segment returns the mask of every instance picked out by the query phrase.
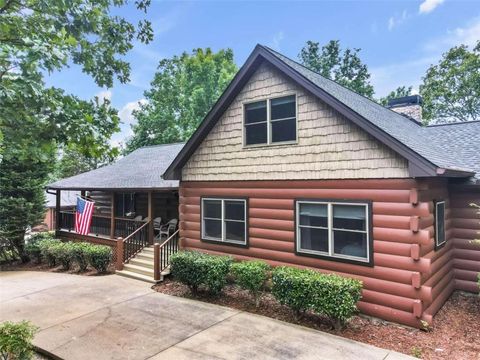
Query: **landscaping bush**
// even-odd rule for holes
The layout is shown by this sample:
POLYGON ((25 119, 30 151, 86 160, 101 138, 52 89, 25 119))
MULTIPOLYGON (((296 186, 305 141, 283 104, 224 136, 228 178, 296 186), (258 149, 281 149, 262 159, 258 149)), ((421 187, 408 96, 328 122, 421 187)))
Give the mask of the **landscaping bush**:
POLYGON ((349 318, 353 316, 357 310, 356 303, 361 299, 362 282, 360 281, 331 274, 324 274, 311 270, 307 270, 285 267, 280 267, 275 269, 272 277, 273 285, 272 293, 280 303, 286 305, 295 311, 297 316, 303 312, 309 310, 329 318, 333 326, 337 329, 341 328, 349 318))
POLYGON ((171 267, 172 275, 181 282, 188 286, 190 290, 193 294, 197 294, 200 286, 205 286, 210 293, 215 295, 221 292, 227 281, 227 277, 229 272, 232 261, 232 257, 222 256, 215 256, 193 251, 180 251, 173 255, 171 259, 171 267))
POLYGON ((19 323, 5 322, 0 325, 0 358, 7 360, 22 360, 31 359, 33 355, 32 346, 32 341, 37 328, 25 320, 19 323))
POLYGON ((74 260, 77 264, 79 267, 79 271, 82 272, 86 271, 88 266, 88 251, 90 246, 93 246, 88 243, 82 242, 74 242, 76 243, 72 243, 72 255, 74 260))
POLYGON ((61 264, 64 270, 70 270, 71 266, 74 259, 74 254, 73 252, 74 244, 70 242, 59 242, 54 244, 49 247, 49 251, 51 255, 55 258, 55 264, 61 264))
POLYGON ((112 260, 112 250, 109 246, 101 245, 89 245, 86 249, 86 255, 89 263, 92 267, 96 269, 98 273, 104 273, 107 271, 108 267, 112 260))
POLYGON ((60 240, 56 239, 46 239, 38 242, 37 245, 39 247, 42 258, 43 259, 47 262, 48 266, 53 267, 57 264, 57 262, 53 248, 57 245, 61 243, 60 240))
POLYGON ((231 270, 236 282, 241 288, 248 290, 253 297, 255 302, 255 306, 258 307, 260 302, 261 294, 268 276, 269 265, 262 261, 245 261, 232 264, 231 270))
POLYGON ((42 233, 37 233, 31 236, 27 241, 25 248, 25 252, 30 260, 34 260, 36 263, 40 263, 42 259, 42 254, 40 246, 40 242, 54 240, 54 232, 40 232, 42 233))

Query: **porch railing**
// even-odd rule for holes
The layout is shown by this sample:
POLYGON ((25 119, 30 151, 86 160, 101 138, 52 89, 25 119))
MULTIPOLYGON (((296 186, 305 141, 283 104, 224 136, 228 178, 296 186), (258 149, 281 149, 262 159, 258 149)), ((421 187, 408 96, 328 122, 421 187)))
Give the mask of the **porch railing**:
POLYGON ((119 238, 117 242, 117 267, 120 271, 123 267, 123 263, 127 262, 139 252, 146 246, 149 245, 148 232, 148 226, 150 223, 150 219, 130 234, 124 239, 119 238))
POLYGON ((170 264, 170 260, 171 256, 179 250, 179 230, 176 230, 173 234, 162 243, 160 244, 154 244, 154 280, 159 281, 161 276, 161 272, 165 270, 170 264))

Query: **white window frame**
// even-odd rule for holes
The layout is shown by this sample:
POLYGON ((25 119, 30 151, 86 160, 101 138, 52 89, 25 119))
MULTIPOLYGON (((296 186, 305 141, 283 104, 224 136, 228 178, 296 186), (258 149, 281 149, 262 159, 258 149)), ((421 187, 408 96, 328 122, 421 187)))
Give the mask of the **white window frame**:
POLYGON ((447 242, 445 224, 446 226, 446 207, 445 200, 440 200, 442 201, 435 201, 435 247, 438 248, 442 246, 447 242), (443 224, 444 234, 444 238, 443 242, 439 243, 438 240, 439 231, 438 227, 439 223, 438 214, 438 207, 439 205, 443 205, 443 220, 442 218, 443 224))
POLYGON ((232 244, 243 245, 247 245, 247 199, 231 198, 226 198, 206 197, 201 199, 201 236, 202 240, 214 241, 216 242, 232 244), (239 220, 225 219, 225 202, 228 201, 243 202, 244 208, 244 220, 239 220), (226 221, 230 221, 235 222, 244 223, 244 241, 232 240, 226 238, 226 221), (209 218, 204 216, 204 201, 221 201, 221 218, 209 218), (210 220, 221 220, 221 238, 217 238, 205 235, 205 219, 210 220))
POLYGON ((371 258, 370 239, 371 234, 370 229, 370 204, 361 202, 337 202, 323 201, 301 200, 296 200, 296 249, 297 253, 304 254, 318 255, 335 259, 342 259, 368 263, 370 263, 371 258), (366 234, 367 252, 367 257, 360 257, 349 255, 338 254, 334 253, 334 239, 333 234, 334 230, 362 233, 366 234), (333 205, 357 206, 365 208, 366 230, 358 230, 334 228, 333 225, 333 205), (301 248, 301 227, 308 228, 328 229, 328 252, 301 248), (303 204, 327 205, 327 227, 300 225, 300 205, 303 204))
POLYGON ((296 93, 289 93, 276 96, 257 99, 251 101, 243 102, 242 105, 243 113, 242 120, 243 148, 258 147, 271 146, 291 144, 296 144, 298 141, 298 97, 296 93), (246 127, 255 124, 261 124, 266 122, 261 122, 249 124, 246 124, 246 105, 257 103, 263 101, 267 102, 266 103, 267 142, 266 143, 250 144, 246 144, 246 127), (291 117, 287 118, 271 120, 271 101, 277 99, 289 97, 294 95, 295 99, 295 117, 291 117), (295 139, 286 141, 276 142, 272 142, 272 122, 276 122, 286 120, 290 120, 292 119, 295 118, 295 139))

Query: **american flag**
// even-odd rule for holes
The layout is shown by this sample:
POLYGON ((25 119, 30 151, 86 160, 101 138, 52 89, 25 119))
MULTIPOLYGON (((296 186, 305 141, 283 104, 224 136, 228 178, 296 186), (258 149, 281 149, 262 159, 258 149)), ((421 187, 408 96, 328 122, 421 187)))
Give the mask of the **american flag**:
POLYGON ((83 235, 87 235, 89 233, 91 220, 93 212, 94 206, 94 202, 85 200, 77 197, 77 204, 75 216, 75 229, 76 233, 83 235))

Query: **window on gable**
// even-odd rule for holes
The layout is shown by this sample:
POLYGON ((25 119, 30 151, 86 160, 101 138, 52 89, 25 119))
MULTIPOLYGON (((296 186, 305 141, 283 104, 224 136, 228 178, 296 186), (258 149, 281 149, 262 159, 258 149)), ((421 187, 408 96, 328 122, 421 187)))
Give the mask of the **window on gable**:
POLYGON ((244 109, 245 117, 244 123, 245 129, 245 145, 273 144, 278 143, 296 141, 296 99, 295 95, 289 96, 259 101, 257 102, 246 104, 244 109))
POLYGON ((369 263, 371 259, 371 241, 370 236, 369 203, 353 203, 309 201, 296 201, 297 222, 296 237, 296 245, 297 253, 315 255, 322 257, 343 259, 355 262, 369 263))
POLYGON ((435 246, 436 248, 440 247, 446 243, 445 228, 445 201, 436 201, 435 204, 435 246))
POLYGON ((205 240, 246 245, 247 241, 246 216, 246 200, 242 199, 229 199, 203 198, 201 203, 202 223, 202 239, 205 240))

